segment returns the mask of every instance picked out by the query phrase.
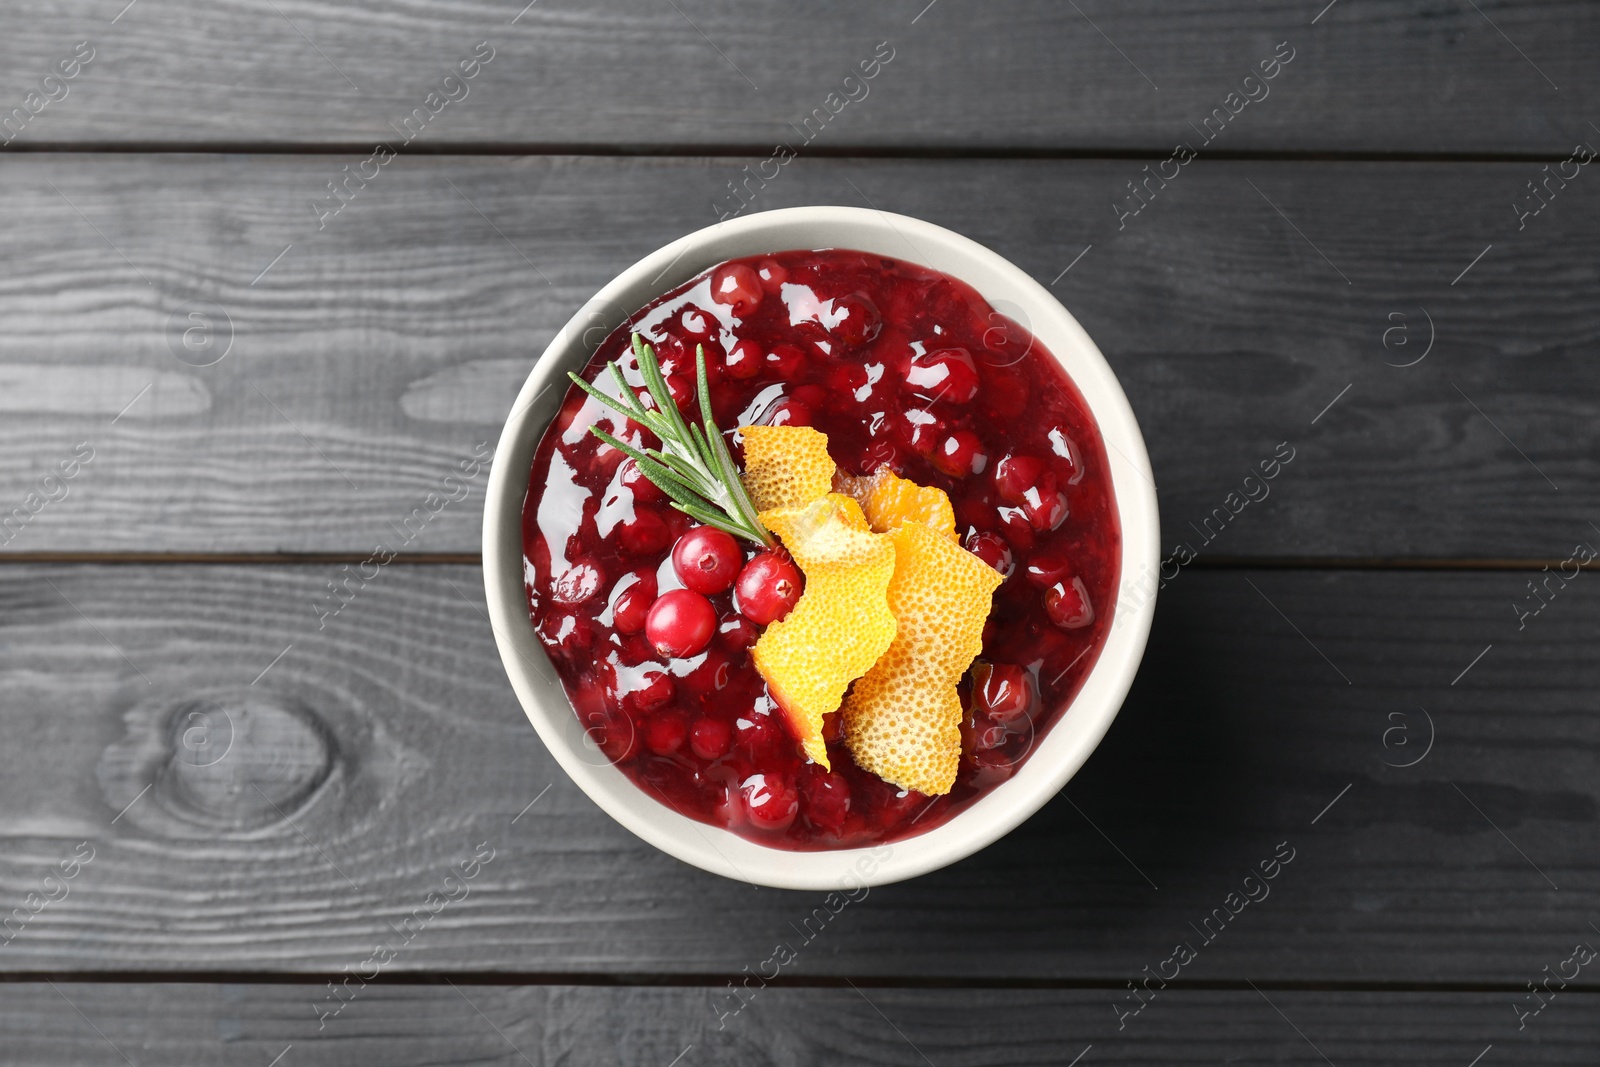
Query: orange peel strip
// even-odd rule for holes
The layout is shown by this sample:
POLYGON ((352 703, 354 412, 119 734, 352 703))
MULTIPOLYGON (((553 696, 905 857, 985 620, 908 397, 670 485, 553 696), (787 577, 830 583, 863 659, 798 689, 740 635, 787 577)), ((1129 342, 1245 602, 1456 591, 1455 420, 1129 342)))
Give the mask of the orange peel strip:
POLYGON ((746 426, 740 428, 744 451, 744 471, 742 481, 758 512, 779 508, 801 507, 830 493, 836 467, 828 452, 826 435, 808 426, 746 426))
POLYGON ((955 781, 961 750, 960 723, 963 712, 956 685, 982 647, 982 631, 1002 576, 976 557, 926 525, 908 521, 886 534, 895 547, 895 569, 888 588, 888 604, 898 627, 893 641, 878 662, 856 682, 843 706, 844 739, 858 765, 891 783, 929 796, 947 794, 955 781))
POLYGON ((958 540, 952 504, 944 491, 936 487, 924 486, 898 476, 886 465, 881 465, 871 476, 859 477, 841 474, 834 479, 838 491, 851 496, 859 502, 872 529, 885 533, 907 522, 918 522, 954 541, 958 540))
POLYGON ((787 617, 769 626, 754 646, 752 658, 809 758, 831 770, 822 731, 824 715, 837 710, 849 684, 867 672, 892 644, 897 626, 887 595, 895 567, 895 545, 889 537, 870 532, 858 504, 846 495, 829 494, 804 506, 766 510, 759 516, 766 527, 780 538, 806 577, 806 588, 787 617))

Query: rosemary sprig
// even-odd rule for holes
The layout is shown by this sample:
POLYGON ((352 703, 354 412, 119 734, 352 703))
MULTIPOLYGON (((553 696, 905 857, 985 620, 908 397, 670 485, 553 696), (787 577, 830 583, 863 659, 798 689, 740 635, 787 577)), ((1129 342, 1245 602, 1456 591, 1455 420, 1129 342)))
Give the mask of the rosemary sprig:
POLYGON ((774 543, 742 484, 737 469, 713 417, 703 346, 697 346, 696 360, 698 400, 701 418, 700 424, 687 423, 666 384, 652 348, 637 333, 632 336, 633 351, 654 409, 646 408, 627 383, 614 360, 606 365, 620 396, 613 398, 570 371, 570 379, 597 401, 648 429, 661 441, 660 449, 639 449, 595 425, 589 428, 595 436, 633 459, 642 474, 672 500, 675 507, 699 521, 770 548, 774 543))

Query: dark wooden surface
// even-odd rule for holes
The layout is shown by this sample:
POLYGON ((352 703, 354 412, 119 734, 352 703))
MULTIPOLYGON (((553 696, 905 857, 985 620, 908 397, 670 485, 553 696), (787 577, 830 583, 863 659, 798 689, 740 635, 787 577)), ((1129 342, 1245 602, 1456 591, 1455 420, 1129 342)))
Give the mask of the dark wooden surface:
MULTIPOLYGON (((528 365, 570 315, 619 270, 676 236, 716 221, 709 204, 743 162, 717 159, 400 158, 320 232, 306 203, 342 163, 338 156, 19 156, 0 169, 0 188, 17 221, 0 236, 9 283, 0 290, 0 358, 12 385, 0 399, 0 501, 20 501, 41 472, 86 440, 97 455, 67 498, 42 510, 3 552, 365 552, 483 441, 492 442, 528 365), (215 366, 191 367, 175 359, 168 335, 181 334, 196 300, 221 305, 216 335, 233 346, 215 366)), ((1600 182, 1576 181, 1520 234, 1507 200, 1536 164, 1192 162, 1180 180, 1119 232, 1107 204, 1143 164, 1130 161, 801 161, 763 192, 762 207, 819 202, 875 205, 947 224, 1003 252, 1059 294, 1105 350, 1147 427, 1168 547, 1185 538, 1208 557, 1564 559, 1596 514, 1588 485, 1600 447, 1600 379, 1589 356, 1600 325, 1600 305, 1571 295, 1594 288, 1600 182), (1194 531, 1284 441, 1296 452, 1264 502, 1249 507, 1209 546, 1194 531), (1489 244, 1495 245, 1456 286, 1450 283, 1489 244)), ((442 512, 410 549, 434 554, 478 551, 481 479, 472 500, 442 512)))
POLYGON ((1552 2, 1043 3, 759 6, 701 2, 365 4, 97 0, 13 5, 0 15, 0 121, 81 40, 95 56, 0 152, 0 520, 0 837, 0 1062, 45 1064, 748 1063, 1593 1063, 1600 1035, 1593 964, 1518 1029, 1535 984, 1600 934, 1598 575, 1580 574, 1532 615, 1527 583, 1599 536, 1596 179, 1586 168, 1521 228, 1513 203, 1594 128, 1596 7, 1552 2), (1063 794, 998 844, 956 866, 854 901, 726 1026, 727 986, 800 934, 820 895, 758 889, 679 865, 625 833, 568 782, 527 726, 495 656, 476 566, 483 477, 324 629, 318 595, 498 429, 513 391, 556 328, 618 269, 717 216, 729 180, 784 139, 884 40, 895 56, 765 190, 753 208, 846 202, 919 215, 983 240, 1054 290, 1105 350, 1141 419, 1160 486, 1164 544, 1199 550, 1163 593, 1148 658, 1112 733, 1063 794), (321 229, 311 204, 483 40, 495 50, 469 88, 321 229), (1286 40, 1295 58, 1149 205, 1120 224, 1111 205, 1286 40), (420 927, 336 1016, 327 981, 360 969, 449 871, 481 846, 495 850, 468 894, 420 927), (1278 479, 1207 544, 1196 529, 1281 441, 1296 451, 1278 479), (1212 940, 1194 928, 1278 850, 1295 858, 1212 940), (1129 984, 1186 940, 1201 949, 1136 1017, 1129 984), (41 481, 63 461, 91 456, 66 483, 41 481))
MULTIPOLYGON (((565 778, 527 725, 495 658, 476 567, 393 565, 321 632, 312 607, 336 567, 131 565, 0 568, 0 611, 27 624, 8 628, 0 668, 14 683, 8 703, 13 742, 0 757, 0 796, 18 834, 1 889, 19 899, 82 839, 98 850, 63 901, 42 910, 0 954, 1 972, 237 972, 312 975, 354 966, 483 840, 496 852, 471 894, 436 917, 385 971, 717 977, 760 962, 810 914, 822 895, 759 889, 699 872, 652 850, 610 820, 565 778), (36 772, 40 749, 51 752, 52 773, 36 772)), ((1569 949, 1600 910, 1596 881, 1599 727, 1590 710, 1600 668, 1587 653, 1600 629, 1600 604, 1578 585, 1519 634, 1507 604, 1524 576, 1498 573, 1217 569, 1180 574, 1164 598, 1146 668, 1102 748, 1059 798, 997 845, 944 871, 874 891, 840 916, 793 969, 807 976, 1082 983, 1134 975, 1159 961, 1284 841, 1294 856, 1262 902, 1247 907, 1205 951, 1185 980, 1410 984, 1527 981, 1530 944, 1569 949), (1495 646, 1454 687, 1450 684, 1489 643, 1495 646)))
POLYGON ((862 983, 825 988, 768 988, 755 995, 741 1012, 723 1019, 717 990, 708 987, 630 988, 448 984, 421 986, 373 985, 355 993, 339 1014, 323 1019, 325 987, 234 984, 130 985, 27 982, 11 986, 0 1008, 0 1027, 25 1035, 7 1048, 16 1063, 52 1065, 135 1063, 261 1067, 282 1053, 284 1064, 419 1063, 502 1065, 537 1063, 717 1064, 807 1066, 822 1063, 957 1067, 1059 1067, 1082 1053, 1081 1063, 1158 1065, 1187 1062, 1304 1065, 1310 1067, 1404 1063, 1461 1067, 1491 1046, 1483 1061, 1592 1065, 1595 993, 1563 993, 1520 1034, 1504 998, 1493 994, 1265 990, 1165 991, 1119 1032, 1107 992, 1093 990, 889 989, 862 983))
POLYGON ((98 51, 65 100, 47 107, 17 144, 363 146, 384 138, 482 40, 496 51, 459 104, 447 105, 415 143, 415 148, 573 146, 609 152, 688 145, 770 147, 797 137, 793 128, 886 40, 895 55, 860 101, 847 105, 813 142, 818 151, 1167 151, 1285 40, 1295 56, 1259 107, 1249 105, 1216 148, 1227 151, 1562 154, 1587 135, 1597 75, 1589 53, 1600 19, 1592 5, 1558 0, 1384 0, 1369 2, 1204 0, 1186 3, 1028 0, 975 4, 950 0, 857 4, 842 0, 787 6, 717 0, 604 2, 481 0, 450 4, 335 3, 330 0, 240 0, 214 5, 139 2, 113 25, 108 21, 127 0, 72 4, 25 0, 10 7, 0 58, 18 89, 42 76, 81 39, 98 51))

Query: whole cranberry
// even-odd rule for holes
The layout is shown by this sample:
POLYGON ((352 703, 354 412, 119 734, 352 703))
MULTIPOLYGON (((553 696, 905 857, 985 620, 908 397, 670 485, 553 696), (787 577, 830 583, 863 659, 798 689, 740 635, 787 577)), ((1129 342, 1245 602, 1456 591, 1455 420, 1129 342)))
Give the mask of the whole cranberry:
POLYGON ((978 772, 973 782, 981 787, 987 787, 1009 779, 1017 771, 1017 756, 1000 750, 979 750, 970 754, 970 762, 978 772))
POLYGON ((654 572, 646 568, 625 574, 613 587, 610 602, 614 629, 621 634, 636 634, 643 630, 648 612, 657 596, 657 580, 654 572))
POLYGON ((727 353, 724 358, 724 366, 729 376, 741 380, 751 379, 762 371, 762 346, 756 341, 745 339, 737 342, 727 353))
POLYGON ((702 716, 695 721, 690 731, 689 739, 691 749, 695 755, 704 760, 716 760, 727 752, 732 740, 732 727, 725 720, 702 716))
POLYGON ((793 823, 799 808, 798 795, 788 781, 776 774, 760 773, 750 776, 740 784, 750 821, 756 828, 772 832, 780 832, 789 828, 793 823))
POLYGON ((747 712, 735 720, 737 743, 746 755, 757 764, 765 764, 794 747, 787 730, 770 714, 756 714, 747 712))
POLYGON ((645 745, 650 751, 658 755, 669 755, 681 748, 689 733, 687 718, 682 709, 670 708, 664 711, 651 715, 645 722, 642 733, 645 745))
POLYGON ((631 518, 619 524, 617 534, 620 543, 630 554, 641 556, 653 555, 665 548, 670 541, 670 531, 666 522, 659 512, 650 508, 636 507, 631 518))
POLYGON ((1044 605, 1047 615, 1055 625, 1063 629, 1077 629, 1088 625, 1095 620, 1095 611, 1086 588, 1080 578, 1075 577, 1053 584, 1044 594, 1044 605))
POLYGON ((905 438, 912 450, 926 458, 930 458, 945 437, 945 422, 931 412, 921 408, 907 408, 901 412, 904 428, 905 438))
POLYGON ((847 345, 857 346, 866 344, 876 338, 883 325, 882 317, 873 301, 863 293, 853 292, 834 301, 836 319, 830 331, 833 337, 847 345))
POLYGON ((1035 530, 1029 522, 1026 514, 1021 507, 1001 507, 996 510, 996 514, 1004 530, 1007 540, 1020 551, 1026 551, 1032 548, 1036 538, 1035 530))
POLYGON ((785 399, 771 409, 766 420, 767 425, 778 426, 788 425, 795 426, 813 426, 814 416, 811 408, 802 402, 794 399, 785 399))
POLYGON ((695 307, 691 307, 684 310, 679 319, 679 323, 683 331, 693 342, 702 343, 709 338, 712 331, 713 322, 703 311, 695 307))
POLYGON ((587 740, 613 762, 620 762, 632 756, 637 748, 637 732, 631 720, 625 715, 615 711, 598 710, 580 717, 587 740))
POLYGON ((1009 546, 1001 535, 991 532, 972 532, 967 536, 965 546, 967 550, 977 556, 1004 577, 1009 578, 1015 569, 1014 556, 1009 546))
POLYGON ((687 589, 676 589, 661 595, 648 612, 645 627, 646 637, 662 656, 685 658, 698 654, 709 644, 717 622, 715 609, 703 595, 687 589))
POLYGON ((804 351, 796 345, 787 343, 777 343, 764 348, 761 355, 760 366, 767 376, 779 380, 788 380, 793 378, 800 370, 806 359, 804 351))
POLYGON ((672 552, 673 566, 684 586, 695 592, 710 595, 721 593, 732 585, 739 572, 744 556, 731 534, 712 526, 696 526, 679 538, 672 552))
POLYGON ((774 549, 757 554, 739 573, 735 586, 736 604, 743 615, 753 623, 763 626, 779 621, 787 615, 799 598, 803 589, 803 579, 798 569, 786 553, 774 549))
POLYGON ((666 499, 665 494, 652 482, 646 477, 630 457, 621 465, 620 483, 633 493, 634 502, 647 504, 660 502, 666 499))
POLYGON ((1006 726, 983 717, 974 715, 968 725, 967 740, 971 749, 975 752, 989 751, 1003 746, 1008 739, 1010 734, 1006 726))
POLYGON ((982 473, 988 462, 988 457, 982 442, 972 431, 963 429, 951 434, 938 444, 929 458, 935 467, 951 477, 963 477, 982 473))
MULTIPOLYGON (((631 688, 619 693, 620 703, 629 712, 646 713, 669 704, 676 694, 676 685, 671 675, 654 663, 640 671, 630 682, 631 688)), ((620 683, 613 684, 620 688, 620 683)))
POLYGON ((744 263, 728 263, 716 268, 711 277, 711 296, 715 302, 729 306, 736 317, 744 318, 757 309, 765 295, 762 280, 754 269, 744 263))
POLYGON ((1024 455, 1006 455, 996 465, 994 477, 997 492, 1003 501, 1017 506, 1023 503, 1029 491, 1039 487, 1045 469, 1042 461, 1035 457, 1024 455))
POLYGON ((1070 563, 1066 558, 1055 553, 1043 552, 1031 557, 1024 572, 1029 582, 1042 588, 1047 588, 1070 577, 1070 563))
POLYGON ((605 573, 594 560, 576 559, 551 583, 551 597, 558 604, 575 605, 583 602, 598 594, 606 579, 605 573))
POLYGON ((962 348, 950 348, 913 356, 906 372, 906 382, 915 393, 932 401, 960 405, 968 403, 979 393, 980 381, 977 369, 969 352, 962 348))
POLYGON ((833 397, 829 390, 819 384, 813 383, 805 383, 793 387, 790 392, 793 399, 805 405, 813 410, 830 406, 833 397))
POLYGON ((806 818, 817 827, 836 832, 842 827, 850 809, 851 795, 848 781, 840 774, 821 770, 819 766, 811 765, 802 785, 806 818))
POLYGON ((1043 493, 1030 492, 1022 507, 1028 521, 1034 529, 1044 532, 1057 529, 1067 517, 1069 508, 1065 494, 1053 488, 1043 493))
POLYGON ((780 292, 782 285, 788 281, 789 273, 786 268, 774 260, 770 259, 764 259, 758 263, 755 269, 763 288, 768 294, 776 295, 780 292))
POLYGON ((705 661, 682 678, 682 684, 691 696, 705 702, 713 700, 728 687, 733 675, 732 663, 726 655, 714 648, 706 652, 705 661))
POLYGON ((760 629, 748 619, 739 614, 724 616, 719 624, 718 631, 723 644, 734 652, 744 651, 753 646, 760 636, 760 629))
POLYGON ((1009 725, 1019 721, 1033 709, 1034 693, 1031 676, 1023 667, 1012 664, 980 664, 973 668, 973 698, 974 710, 998 723, 1009 725))

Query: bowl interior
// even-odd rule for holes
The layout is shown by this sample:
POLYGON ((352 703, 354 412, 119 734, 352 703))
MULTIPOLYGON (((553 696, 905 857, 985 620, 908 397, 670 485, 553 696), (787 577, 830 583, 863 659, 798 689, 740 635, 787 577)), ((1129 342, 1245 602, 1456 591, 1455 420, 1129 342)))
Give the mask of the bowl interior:
POLYGON ((952 863, 996 840, 1041 807, 1071 778, 1101 739, 1121 705, 1142 656, 1151 620, 1160 539, 1154 485, 1142 437, 1123 392, 1092 340, 1046 289, 993 251, 950 231, 906 216, 848 207, 808 207, 759 213, 720 223, 675 241, 630 267, 598 293, 559 333, 540 357, 513 406, 495 455, 487 492, 483 548, 486 591, 495 637, 512 683, 533 726, 567 773, 595 802, 635 834, 681 860, 722 875, 763 885, 799 889, 840 889, 898 881, 952 863), (566 392, 566 372, 581 370, 607 335, 645 304, 724 260, 790 248, 855 248, 930 267, 966 281, 1000 311, 1029 329, 1066 370, 1091 408, 1106 446, 1123 540, 1120 586, 1106 643, 1073 703, 1037 744, 1014 776, 938 827, 918 836, 869 848, 804 853, 770 848, 676 813, 639 789, 588 740, 530 623, 525 596, 521 514, 534 451, 566 392))

